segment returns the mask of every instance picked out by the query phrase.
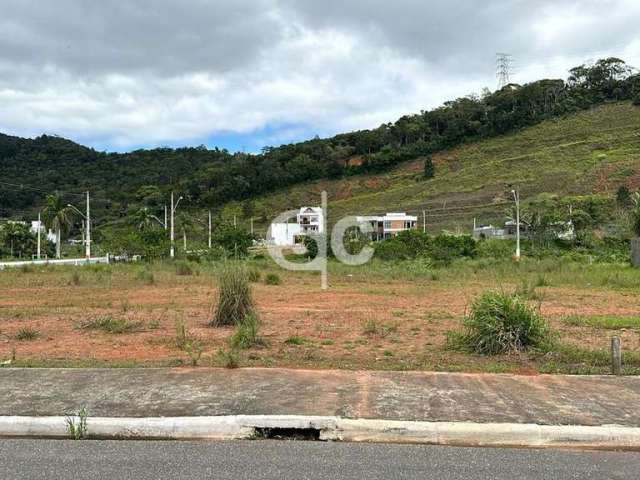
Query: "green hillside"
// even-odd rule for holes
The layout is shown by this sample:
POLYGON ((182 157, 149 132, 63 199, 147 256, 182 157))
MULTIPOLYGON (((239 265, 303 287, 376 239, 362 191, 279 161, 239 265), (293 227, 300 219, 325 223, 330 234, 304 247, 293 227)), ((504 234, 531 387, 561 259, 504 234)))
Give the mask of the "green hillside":
POLYGON ((468 231, 474 218, 483 223, 502 220, 509 203, 507 184, 519 185, 522 199, 531 199, 545 192, 561 196, 602 195, 612 200, 619 186, 627 185, 632 191, 640 186, 640 107, 625 102, 604 105, 569 116, 549 120, 518 132, 463 146, 433 155, 436 171, 435 179, 427 180, 422 179, 423 159, 405 163, 388 172, 376 175, 360 175, 334 180, 317 181, 296 186, 255 200, 255 210, 272 213, 301 205, 319 203, 320 191, 327 190, 329 197, 329 222, 348 214, 406 211, 421 215, 426 209, 428 226, 435 229, 460 227, 468 231))

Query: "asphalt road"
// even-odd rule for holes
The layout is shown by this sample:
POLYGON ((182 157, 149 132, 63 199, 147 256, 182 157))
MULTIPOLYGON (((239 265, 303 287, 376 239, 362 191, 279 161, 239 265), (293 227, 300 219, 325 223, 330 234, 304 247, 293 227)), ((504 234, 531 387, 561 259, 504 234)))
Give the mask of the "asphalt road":
POLYGON ((638 479, 640 472, 640 453, 622 452, 585 452, 513 449, 490 449, 423 446, 279 441, 213 442, 89 441, 0 440, 0 478, 4 480, 23 479, 137 479, 195 479, 204 478, 227 479, 386 479, 515 479, 638 479))

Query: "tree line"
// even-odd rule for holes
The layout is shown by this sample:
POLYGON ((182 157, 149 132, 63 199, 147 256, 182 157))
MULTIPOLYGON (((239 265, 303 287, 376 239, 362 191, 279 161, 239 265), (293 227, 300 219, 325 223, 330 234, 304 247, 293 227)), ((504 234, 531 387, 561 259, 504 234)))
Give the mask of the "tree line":
MULTIPOLYGON (((502 134, 535 124, 547 119, 586 109, 605 102, 629 100, 640 105, 640 76, 620 58, 605 58, 591 65, 581 65, 570 70, 568 80, 545 79, 523 85, 511 84, 497 91, 455 99, 436 109, 402 117, 395 122, 384 124, 374 129, 341 134, 325 139, 315 138, 307 141, 275 147, 265 147, 260 154, 232 153, 224 149, 200 147, 190 148, 161 148, 123 153, 106 153, 93 150, 56 136, 44 135, 32 140, 0 135, 0 165, 4 177, 12 186, 0 185, 0 217, 31 216, 45 204, 46 193, 90 190, 96 201, 96 215, 116 221, 137 212, 145 188, 156 188, 153 194, 163 198, 172 189, 182 191, 193 206, 214 209, 231 200, 243 200, 304 181, 385 170, 401 162, 422 157, 464 143, 502 134), (21 183, 38 189, 20 188, 21 183)), ((432 166, 425 165, 425 178, 433 176, 432 166)))

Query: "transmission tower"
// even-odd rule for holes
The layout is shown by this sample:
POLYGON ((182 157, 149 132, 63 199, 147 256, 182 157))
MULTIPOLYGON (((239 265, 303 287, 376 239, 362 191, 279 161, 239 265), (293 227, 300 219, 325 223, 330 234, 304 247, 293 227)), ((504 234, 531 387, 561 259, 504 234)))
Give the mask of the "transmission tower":
POLYGON ((513 59, 512 55, 505 53, 497 53, 496 55, 497 59, 496 64, 497 65, 496 74, 498 81, 498 90, 502 89, 502 88, 511 83, 510 77, 513 72, 513 59))

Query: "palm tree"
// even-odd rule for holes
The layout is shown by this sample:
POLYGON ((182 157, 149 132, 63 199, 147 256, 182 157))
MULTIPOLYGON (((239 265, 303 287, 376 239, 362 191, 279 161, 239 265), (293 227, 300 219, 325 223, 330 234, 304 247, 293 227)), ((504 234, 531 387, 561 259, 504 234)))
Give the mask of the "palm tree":
POLYGON ((139 210, 133 215, 133 220, 139 230, 144 230, 155 225, 156 223, 165 228, 164 224, 157 216, 152 214, 148 207, 144 207, 139 210))
POLYGON ((42 217, 45 225, 56 233, 56 257, 61 259, 61 252, 62 234, 67 233, 72 223, 75 213, 73 209, 64 203, 62 198, 58 195, 48 195, 46 199, 46 203, 42 213, 42 217))

